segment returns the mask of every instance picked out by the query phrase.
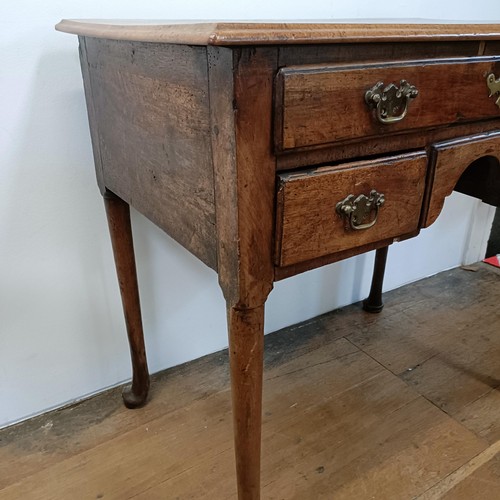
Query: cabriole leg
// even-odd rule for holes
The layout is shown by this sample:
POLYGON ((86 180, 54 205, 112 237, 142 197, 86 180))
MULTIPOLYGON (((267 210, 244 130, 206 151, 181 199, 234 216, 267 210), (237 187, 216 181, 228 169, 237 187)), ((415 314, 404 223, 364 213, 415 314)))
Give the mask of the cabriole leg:
POLYGON ((150 384, 143 333, 134 251, 131 226, 129 205, 110 191, 106 191, 103 196, 112 244, 124 313, 132 363, 132 384, 124 389, 122 396, 126 407, 133 408, 142 406, 146 401, 150 384))
POLYGON ((260 496, 260 465, 261 443, 263 356, 264 337, 263 333, 264 313, 264 305, 251 309, 238 309, 234 307, 228 306, 228 323, 233 415, 234 435, 238 492, 238 500, 258 500, 260 496))
POLYGON ((377 313, 381 312, 384 306, 382 299, 382 290, 388 250, 388 246, 376 250, 374 269, 369 297, 363 301, 363 309, 368 312, 373 313, 377 313))

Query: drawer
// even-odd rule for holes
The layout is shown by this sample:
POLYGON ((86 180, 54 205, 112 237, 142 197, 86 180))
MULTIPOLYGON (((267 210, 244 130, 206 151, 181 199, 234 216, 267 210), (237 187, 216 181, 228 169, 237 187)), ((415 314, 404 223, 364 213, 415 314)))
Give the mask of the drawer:
POLYGON ((494 104, 499 95, 491 96, 487 78, 490 73, 500 77, 500 57, 478 57, 466 59, 434 60, 354 65, 292 66, 280 69, 276 79, 275 146, 278 151, 321 145, 337 141, 349 141, 424 128, 435 127, 496 117, 500 117, 500 108, 494 104), (379 82, 383 83, 375 94, 394 84, 383 96, 378 113, 373 99, 368 105, 365 97, 367 92, 375 87, 379 82), (404 97, 407 92, 398 93, 402 79, 419 92, 416 97, 404 97), (404 113, 405 106, 408 110, 405 117, 397 121, 404 113), (392 122, 383 124, 380 119, 392 122))
POLYGON ((315 168, 300 172, 284 173, 278 176, 276 231, 276 265, 286 266, 383 240, 411 233, 418 229, 426 177, 427 157, 424 151, 375 160, 315 168))
POLYGON ((482 200, 486 203, 496 206, 500 206, 500 181, 499 177, 500 131, 496 131, 479 135, 459 138, 434 144, 430 147, 431 164, 430 173, 431 180, 429 184, 432 188, 429 194, 429 201, 427 210, 423 218, 423 226, 428 227, 436 220, 443 207, 445 199, 455 190, 482 200))

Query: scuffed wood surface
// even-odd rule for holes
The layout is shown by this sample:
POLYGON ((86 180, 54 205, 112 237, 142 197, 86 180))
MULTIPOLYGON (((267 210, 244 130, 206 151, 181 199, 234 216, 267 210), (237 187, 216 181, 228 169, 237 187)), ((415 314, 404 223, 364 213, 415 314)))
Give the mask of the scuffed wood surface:
POLYGON ((214 190, 211 154, 206 48, 131 42, 121 42, 86 38, 81 40, 85 45, 89 71, 83 75, 88 78, 93 100, 90 128, 99 138, 99 154, 104 185, 147 217, 210 267, 217 269, 214 190))
POLYGON ((218 240, 219 280, 226 299, 232 305, 245 308, 252 308, 263 304, 272 288, 274 269, 272 258, 276 170, 276 160, 270 145, 272 134, 273 79, 277 66, 277 49, 272 46, 255 49, 208 48, 209 64, 213 152, 218 240))

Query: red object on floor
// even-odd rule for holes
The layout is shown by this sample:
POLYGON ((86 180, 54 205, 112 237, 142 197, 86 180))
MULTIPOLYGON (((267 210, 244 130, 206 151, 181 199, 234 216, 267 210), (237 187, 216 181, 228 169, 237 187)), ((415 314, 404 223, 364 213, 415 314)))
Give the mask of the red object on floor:
POLYGON ((497 255, 484 259, 483 262, 487 263, 500 268, 500 254, 497 254, 497 255))

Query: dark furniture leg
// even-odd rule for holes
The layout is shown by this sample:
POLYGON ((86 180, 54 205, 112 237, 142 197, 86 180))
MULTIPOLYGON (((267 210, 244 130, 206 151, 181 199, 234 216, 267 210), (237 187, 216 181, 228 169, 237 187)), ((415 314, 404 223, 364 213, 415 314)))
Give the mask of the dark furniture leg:
POLYGON ((377 313, 381 312, 384 306, 382 299, 382 290, 385 270, 388 251, 389 246, 387 246, 376 250, 374 270, 369 297, 363 301, 363 309, 368 312, 373 313, 377 313))
POLYGON ((264 313, 264 305, 251 309, 240 309, 228 306, 228 323, 232 397, 234 434, 238 493, 238 500, 258 500, 260 496, 260 464, 261 442, 263 355, 264 337, 263 333, 264 313))
POLYGON ((150 385, 143 333, 135 260, 131 226, 129 205, 109 190, 103 194, 113 251, 125 318, 132 362, 132 384, 124 389, 122 396, 126 407, 133 408, 142 406, 146 401, 150 385))

